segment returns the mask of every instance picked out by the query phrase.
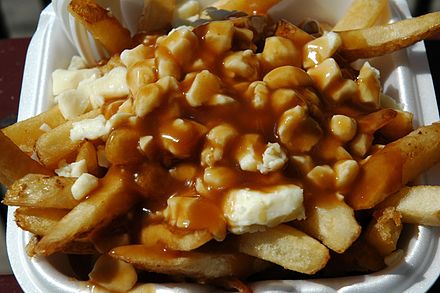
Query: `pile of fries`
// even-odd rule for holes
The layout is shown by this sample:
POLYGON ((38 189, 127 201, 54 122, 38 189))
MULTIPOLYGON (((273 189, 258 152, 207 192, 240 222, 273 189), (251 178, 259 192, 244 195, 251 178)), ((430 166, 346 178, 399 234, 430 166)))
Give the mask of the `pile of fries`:
POLYGON ((138 33, 133 37, 108 11, 91 0, 72 0, 69 10, 113 56, 93 68, 74 57, 68 69, 58 69, 53 75, 55 106, 37 116, 0 130, 0 182, 9 187, 3 203, 17 208, 14 216, 18 226, 34 235, 27 247, 28 254, 46 256, 58 253, 91 255, 95 261, 88 276, 93 285, 117 292, 142 290, 145 275, 156 273, 167 275, 168 281, 192 280, 247 291, 244 280, 257 273, 260 277, 277 266, 306 275, 336 276, 377 271, 385 267, 387 259, 402 253, 397 245, 404 223, 440 226, 439 186, 411 186, 418 176, 440 160, 440 123, 413 129, 413 115, 396 107, 383 107, 392 100, 382 93, 378 71, 366 62, 357 70, 349 62, 386 54, 408 46, 440 30, 440 12, 388 24, 388 1, 356 0, 336 26, 298 26, 283 20, 274 23, 265 13, 279 1, 220 0, 204 11, 193 1, 186 2, 147 0, 138 33), (192 27, 170 28, 177 11, 192 27))

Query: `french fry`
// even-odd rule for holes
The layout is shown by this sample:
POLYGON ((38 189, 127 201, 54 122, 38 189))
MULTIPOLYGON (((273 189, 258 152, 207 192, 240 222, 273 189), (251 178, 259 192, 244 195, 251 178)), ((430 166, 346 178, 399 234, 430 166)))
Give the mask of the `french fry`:
POLYGON ((270 8, 280 2, 280 0, 261 0, 257 1, 241 0, 220 0, 210 5, 219 9, 241 11, 246 13, 250 15, 261 14, 265 15, 270 8))
MULTIPOLYGON (((91 255, 96 254, 98 253, 91 242, 83 241, 73 241, 65 245, 62 251, 60 251, 61 253, 77 255, 91 255)), ((26 252, 28 256, 32 257, 38 254, 35 251, 36 248, 39 240, 39 237, 34 235, 30 240, 26 246, 26 252)))
POLYGON ((373 218, 367 228, 364 234, 365 239, 371 246, 375 248, 378 253, 383 256, 386 256, 392 253, 396 248, 399 237, 402 230, 401 215, 394 207, 387 207, 387 208, 376 210, 373 215, 373 218))
POLYGON ((320 241, 329 248, 338 253, 342 253, 351 246, 354 241, 358 238, 361 232, 361 227, 357 222, 352 208, 347 205, 344 201, 339 199, 332 195, 324 198, 309 199, 306 203, 306 220, 296 221, 292 224, 304 232, 320 241))
POLYGON ((41 240, 36 247, 35 252, 40 255, 49 255, 55 252, 62 250, 65 245, 81 235, 88 233, 99 225, 104 225, 120 215, 128 211, 138 199, 135 193, 132 192, 128 183, 129 178, 124 178, 123 170, 114 167, 109 170, 105 177, 101 180, 100 185, 89 197, 80 203, 58 222, 56 226, 46 235, 41 240))
POLYGON ((243 253, 257 257, 261 259, 275 263, 287 269, 307 274, 311 274, 315 273, 324 267, 329 259, 329 252, 327 248, 313 238, 302 232, 292 227, 285 225, 280 225, 269 229, 263 232, 249 233, 239 235, 236 239, 238 243, 238 250, 243 253))
POLYGON ((313 40, 315 38, 314 37, 305 32, 298 27, 291 23, 285 20, 281 20, 277 22, 276 29, 274 35, 286 38, 290 40, 295 44, 301 47, 302 47, 307 43, 313 40))
POLYGON ((385 264, 382 256, 372 247, 368 243, 362 239, 358 239, 344 254, 334 254, 332 255, 327 267, 322 272, 324 276, 335 277, 346 276, 347 274, 360 273, 369 273, 378 271, 384 268, 385 264))
POLYGON ((19 227, 36 235, 41 236, 45 235, 57 224, 59 220, 67 214, 69 210, 46 208, 35 208, 21 207, 16 210, 14 215, 16 223, 19 227))
POLYGON ((73 142, 70 138, 70 131, 74 122, 95 117, 99 114, 99 110, 94 110, 84 114, 77 118, 66 122, 40 136, 35 145, 37 154, 41 162, 46 166, 50 168, 56 168, 60 160, 65 159, 74 153, 78 149, 82 142, 80 141, 73 142))
POLYGON ((395 109, 397 116, 393 119, 387 124, 378 131, 388 139, 392 141, 401 138, 406 135, 410 133, 413 129, 413 114, 409 112, 396 110, 395 109))
POLYGON ((75 178, 71 178, 55 176, 48 176, 37 174, 29 174, 16 181, 10 187, 5 196, 3 203, 7 205, 40 208, 73 209, 79 202, 73 198, 71 191, 71 187, 75 180, 75 178))
POLYGON ((201 246, 212 239, 212 235, 207 230, 203 230, 189 231, 177 229, 173 229, 165 224, 151 224, 142 228, 140 234, 141 239, 141 243, 147 246, 154 246, 160 244, 162 244, 172 250, 187 251, 193 250, 201 246))
POLYGON ((96 4, 96 1, 92 0, 72 0, 68 6, 68 10, 81 24, 85 26, 88 31, 90 31, 94 38, 100 42, 108 50, 111 55, 122 52, 125 49, 131 47, 132 43, 130 32, 121 25, 117 19, 110 14, 107 10, 96 4))
POLYGON ((244 254, 236 253, 214 252, 210 253, 193 251, 189 252, 176 251, 157 249, 142 245, 130 245, 114 248, 109 254, 113 257, 132 264, 136 267, 149 271, 174 275, 186 276, 197 279, 211 279, 232 276, 246 276, 253 272, 262 268, 265 263, 260 260, 244 254))
POLYGON ((388 22, 390 15, 388 0, 357 0, 352 2, 352 3, 341 19, 337 23, 334 27, 332 31, 343 31, 367 28, 372 26, 376 24, 383 24, 388 22))
POLYGON ((346 198, 349 205, 355 210, 368 209, 373 207, 382 201, 391 194, 396 192, 410 181, 413 180, 424 171, 440 161, 440 123, 435 123, 431 125, 422 127, 399 139, 394 142, 387 145, 381 150, 372 155, 361 167, 361 170, 356 183, 351 192, 346 198))
POLYGON ((47 124, 50 128, 54 128, 58 126, 66 121, 59 110, 58 106, 55 106, 44 112, 38 115, 11 125, 1 130, 4 134, 12 140, 23 152, 30 153, 32 152, 34 147, 37 139, 46 132, 40 129, 43 124, 47 124))
POLYGON ((404 187, 396 193, 390 196, 378 206, 379 209, 389 207, 395 207, 397 212, 401 213, 402 218, 402 222, 432 226, 440 226, 440 186, 422 186, 404 187))
POLYGON ((369 58, 383 55, 407 47, 440 31, 440 12, 435 12, 413 18, 402 20, 391 24, 356 30, 338 32, 343 44, 338 51, 347 61, 352 61, 363 58, 369 58))
POLYGON ((21 178, 29 173, 33 173, 49 175, 53 174, 53 173, 21 151, 4 133, 0 131, 0 172, 2 176, 0 176, 1 181, 0 183, 6 186, 10 186, 13 182, 21 178))
POLYGON ((97 175, 99 170, 97 155, 97 153, 95 147, 92 142, 86 141, 79 147, 79 148, 77 156, 75 161, 78 162, 82 160, 85 160, 87 164, 87 169, 88 173, 95 175, 97 175))

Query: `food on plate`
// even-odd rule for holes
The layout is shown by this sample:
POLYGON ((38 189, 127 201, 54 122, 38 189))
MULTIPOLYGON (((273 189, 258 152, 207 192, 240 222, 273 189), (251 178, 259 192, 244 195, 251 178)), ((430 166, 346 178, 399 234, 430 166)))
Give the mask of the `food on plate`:
POLYGON ((90 68, 74 57, 68 69, 57 69, 52 76, 55 106, 44 113, 4 129, 0 133, 0 180, 9 187, 3 203, 18 207, 14 213, 17 225, 35 235, 27 246, 27 254, 45 256, 57 253, 88 254, 98 257, 88 276, 91 282, 108 290, 125 291, 139 287, 148 271, 163 274, 172 281, 185 277, 196 281, 236 288, 247 288, 241 281, 256 273, 261 276, 276 266, 308 275, 331 276, 377 271, 385 266, 386 258, 398 251, 397 243, 404 223, 439 225, 436 186, 405 187, 440 159, 440 124, 436 123, 413 131, 413 115, 399 108, 382 91, 379 71, 366 61, 356 69, 348 61, 400 49, 439 29, 438 13, 380 26, 373 26, 386 8, 386 1, 356 1, 335 29, 313 35, 286 21, 273 21, 265 13, 279 1, 218 1, 204 11, 195 2, 145 1, 144 15, 139 22, 140 31, 132 38, 117 20, 93 1, 74 1, 68 6, 72 13, 113 56, 90 68), (193 25, 169 29, 176 13, 193 25), (374 13, 353 24, 351 20, 374 4, 374 13), (403 44, 394 35, 408 37, 403 44), (366 36, 366 41, 353 43, 360 36, 366 36), (157 11, 166 11, 159 21, 157 11))
POLYGON ((388 0, 354 0, 348 9, 344 14, 342 18, 338 20, 338 21, 332 29, 334 31, 344 31, 368 28, 378 24, 384 24, 388 22, 390 15, 389 6, 388 0))

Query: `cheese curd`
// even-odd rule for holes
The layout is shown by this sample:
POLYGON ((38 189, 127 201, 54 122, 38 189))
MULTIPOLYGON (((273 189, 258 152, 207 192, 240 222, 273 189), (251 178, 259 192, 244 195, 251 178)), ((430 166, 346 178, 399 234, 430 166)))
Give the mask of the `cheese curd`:
MULTIPOLYGON (((71 125, 69 136, 73 151, 67 150, 64 159, 55 171, 59 176, 78 177, 71 188, 73 197, 81 201, 96 188, 102 179, 95 176, 113 168, 121 168, 124 174, 121 180, 129 181, 130 191, 139 195, 132 213, 124 219, 142 229, 153 223, 188 238, 200 233, 209 239, 223 240, 229 232, 239 234, 261 231, 285 223, 304 228, 304 232, 316 237, 310 227, 314 225, 322 205, 333 200, 343 204, 361 173, 362 164, 379 148, 373 132, 380 128, 387 137, 386 120, 373 131, 368 118, 380 108, 381 90, 378 71, 365 62, 356 78, 346 72, 345 65, 332 58, 341 43, 339 36, 331 32, 309 42, 279 35, 266 37, 254 27, 250 17, 231 20, 214 21, 195 27, 179 27, 162 36, 147 36, 142 43, 111 58, 106 65, 87 70, 79 60, 72 60, 69 70, 60 70, 53 73, 55 99, 62 114, 71 125), (76 121, 77 117, 93 109, 88 118, 76 121), (78 151, 88 145, 93 151, 78 151), (264 45, 262 52, 257 51, 257 45, 264 45)), ((200 16, 198 1, 174 2, 179 20, 200 16)), ((412 117, 403 118, 399 118, 409 125, 412 117)), ((347 218, 356 222, 351 213, 347 218)), ((398 115, 391 110, 389 117, 398 115)))
POLYGON ((107 121, 103 115, 99 115, 94 118, 81 120, 72 124, 72 128, 70 131, 70 139, 73 141, 80 141, 85 139, 89 139, 93 140, 105 136, 109 134, 111 129, 111 124, 107 121))
POLYGON ((305 218, 305 214, 303 206, 303 190, 299 187, 295 185, 284 185, 280 186, 276 186, 262 190, 254 190, 249 188, 239 189, 233 189, 227 194, 224 206, 224 212, 228 225, 228 230, 235 234, 240 234, 265 230, 268 227, 272 227, 284 222, 305 218))

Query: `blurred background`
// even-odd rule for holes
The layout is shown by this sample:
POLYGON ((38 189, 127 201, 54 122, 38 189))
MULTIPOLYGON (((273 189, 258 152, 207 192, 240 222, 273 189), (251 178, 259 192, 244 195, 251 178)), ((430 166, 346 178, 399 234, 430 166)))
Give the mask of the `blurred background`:
MULTIPOLYGON (((39 15, 42 9, 48 5, 51 1, 47 0, 0 0, 0 39, 9 38, 31 37, 36 28, 39 15)), ((430 11, 440 11, 440 0, 407 0, 413 15, 418 15, 426 13, 430 11)))

